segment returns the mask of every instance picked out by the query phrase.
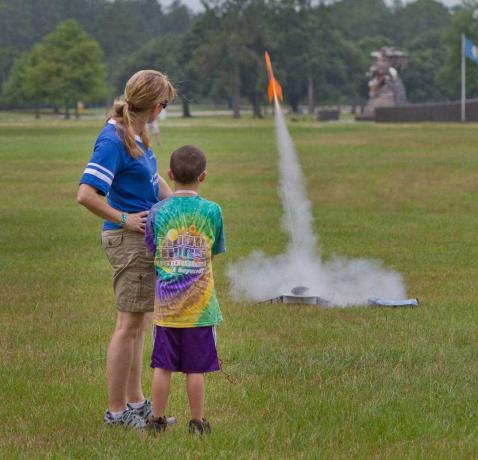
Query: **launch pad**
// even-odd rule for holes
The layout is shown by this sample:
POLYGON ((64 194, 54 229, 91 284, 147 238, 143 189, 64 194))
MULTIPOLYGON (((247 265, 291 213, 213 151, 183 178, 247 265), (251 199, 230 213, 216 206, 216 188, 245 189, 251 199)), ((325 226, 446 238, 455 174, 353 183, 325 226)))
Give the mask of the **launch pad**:
POLYGON ((307 295, 309 288, 302 286, 297 286, 292 289, 290 293, 286 294, 267 300, 261 303, 275 303, 294 304, 317 305, 325 307, 331 307, 332 303, 325 299, 317 296, 311 295, 307 295))
MULTIPOLYGON (((303 305, 315 305, 325 307, 332 307, 334 306, 332 302, 321 297, 308 294, 309 288, 302 286, 296 286, 289 293, 281 295, 277 297, 266 300, 260 303, 277 303, 303 305)), ((415 298, 407 299, 389 299, 372 298, 368 299, 368 306, 381 307, 388 307, 392 308, 407 307, 411 308, 419 306, 419 300, 415 298)))

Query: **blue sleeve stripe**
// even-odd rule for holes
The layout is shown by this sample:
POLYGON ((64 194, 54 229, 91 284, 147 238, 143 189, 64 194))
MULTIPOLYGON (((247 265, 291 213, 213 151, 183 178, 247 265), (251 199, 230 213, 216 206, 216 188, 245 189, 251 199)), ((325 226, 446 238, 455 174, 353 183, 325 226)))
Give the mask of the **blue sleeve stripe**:
POLYGON ((86 168, 83 174, 89 174, 94 176, 98 178, 109 185, 110 187, 112 183, 112 179, 111 179, 107 176, 104 174, 100 172, 95 169, 90 168, 86 168))
POLYGON ((87 166, 92 166, 104 172, 112 178, 110 179, 113 179, 115 174, 103 166, 97 163, 90 162, 87 166))

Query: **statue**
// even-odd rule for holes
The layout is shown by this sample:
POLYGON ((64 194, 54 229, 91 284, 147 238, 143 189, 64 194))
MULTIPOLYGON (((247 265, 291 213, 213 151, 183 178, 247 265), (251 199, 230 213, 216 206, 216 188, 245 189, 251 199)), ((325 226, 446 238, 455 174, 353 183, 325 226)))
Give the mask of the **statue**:
POLYGON ((407 104, 406 93, 405 88, 399 74, 400 71, 406 68, 408 61, 408 56, 407 54, 392 47, 384 47, 379 51, 375 51, 370 54, 373 59, 373 63, 367 74, 369 78, 369 100, 364 113, 365 118, 374 118, 375 110, 378 107, 393 107, 407 104))

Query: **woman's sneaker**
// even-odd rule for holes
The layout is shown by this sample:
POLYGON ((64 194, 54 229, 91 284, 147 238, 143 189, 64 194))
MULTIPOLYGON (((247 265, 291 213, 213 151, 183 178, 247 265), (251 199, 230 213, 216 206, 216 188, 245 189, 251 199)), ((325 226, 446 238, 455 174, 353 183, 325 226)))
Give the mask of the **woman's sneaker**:
POLYGON ((143 406, 139 408, 133 408, 129 402, 127 405, 127 407, 132 410, 135 410, 142 418, 146 420, 150 417, 152 416, 152 404, 150 400, 146 399, 145 398, 143 406))
POLYGON ((189 423, 189 433, 202 436, 200 435, 210 434, 211 432, 211 428, 209 423, 204 417, 202 420, 192 419, 189 423))
MULTIPOLYGON (((133 410, 134 410, 146 421, 151 417, 153 416, 152 408, 152 404, 150 400, 145 399, 144 405, 138 409, 133 408, 128 402, 127 407, 133 410)), ((176 418, 174 417, 166 417, 166 418, 168 425, 171 425, 176 424, 176 418)))
POLYGON ((104 424, 107 426, 123 426, 127 428, 138 429, 143 429, 146 427, 146 423, 143 417, 142 417, 134 410, 128 407, 128 408, 124 410, 120 417, 116 418, 112 415, 110 411, 106 411, 104 418, 104 424))
POLYGON ((168 421, 167 417, 156 417, 150 416, 146 422, 147 430, 150 432, 154 434, 158 434, 165 431, 168 425, 168 421))

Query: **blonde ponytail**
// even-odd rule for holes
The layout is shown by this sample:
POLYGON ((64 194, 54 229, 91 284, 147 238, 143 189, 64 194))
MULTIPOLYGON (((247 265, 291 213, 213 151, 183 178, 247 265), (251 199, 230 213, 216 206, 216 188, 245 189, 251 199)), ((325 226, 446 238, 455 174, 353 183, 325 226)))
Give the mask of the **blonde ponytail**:
MULTIPOLYGON (((118 134, 123 140, 125 147, 132 157, 137 158, 144 155, 144 151, 136 144, 135 135, 132 126, 133 120, 140 119, 146 123, 149 111, 158 104, 170 102, 176 97, 176 90, 166 75, 154 70, 143 70, 134 74, 127 82, 124 93, 124 99, 119 99, 115 101, 111 112, 109 116, 117 122, 116 127, 118 134)), ((145 123, 144 127, 139 135, 144 146, 148 149, 150 146, 150 142, 145 123)))

